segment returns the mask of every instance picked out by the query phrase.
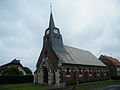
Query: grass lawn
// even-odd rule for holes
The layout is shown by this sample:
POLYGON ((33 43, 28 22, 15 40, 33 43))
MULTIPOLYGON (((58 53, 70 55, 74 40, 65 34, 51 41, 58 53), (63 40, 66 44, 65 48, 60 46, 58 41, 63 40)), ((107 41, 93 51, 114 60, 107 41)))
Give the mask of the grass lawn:
MULTIPOLYGON (((0 90, 4 89, 5 90, 5 89, 14 90, 41 90, 51 88, 58 88, 55 86, 43 86, 35 85, 32 83, 23 83, 21 84, 4 84, 0 85, 0 90)), ((81 84, 70 86, 67 87, 71 88, 75 87, 75 90, 89 90, 95 88, 102 87, 115 84, 120 84, 120 81, 114 80, 106 80, 108 81, 104 81, 92 82, 81 84)))
POLYGON ((32 85, 32 83, 23 83, 21 84, 2 84, 0 85, 0 89, 9 88, 22 87, 30 85, 32 85))
POLYGON ((55 88, 55 86, 39 86, 35 85, 37 86, 33 85, 33 83, 24 83, 22 84, 4 84, 0 85, 0 89, 4 89, 15 90, 41 90, 51 88, 55 88))

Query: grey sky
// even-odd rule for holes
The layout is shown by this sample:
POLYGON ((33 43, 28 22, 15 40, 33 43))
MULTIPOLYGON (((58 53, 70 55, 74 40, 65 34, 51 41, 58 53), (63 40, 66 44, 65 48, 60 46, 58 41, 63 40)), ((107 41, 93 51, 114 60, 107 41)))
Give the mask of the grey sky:
POLYGON ((4 64, 9 62, 15 58, 20 59, 22 64, 25 66, 30 67, 33 71, 35 70, 35 66, 39 56, 42 46, 44 32, 47 27, 48 27, 50 10, 49 6, 52 1, 53 4, 53 13, 55 21, 55 25, 59 28, 62 34, 64 42, 64 44, 83 49, 90 51, 99 58, 100 54, 110 55, 120 60, 120 8, 120 4, 119 0, 0 0, 0 65, 4 64))

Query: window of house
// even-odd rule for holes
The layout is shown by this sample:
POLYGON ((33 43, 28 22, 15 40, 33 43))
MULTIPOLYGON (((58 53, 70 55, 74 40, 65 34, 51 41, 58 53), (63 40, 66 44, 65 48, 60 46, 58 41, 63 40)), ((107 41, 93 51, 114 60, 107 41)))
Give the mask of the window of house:
POLYGON ((19 67, 17 64, 17 69, 19 67))
POLYGON ((120 71, 119 67, 118 69, 117 67, 117 71, 120 71))

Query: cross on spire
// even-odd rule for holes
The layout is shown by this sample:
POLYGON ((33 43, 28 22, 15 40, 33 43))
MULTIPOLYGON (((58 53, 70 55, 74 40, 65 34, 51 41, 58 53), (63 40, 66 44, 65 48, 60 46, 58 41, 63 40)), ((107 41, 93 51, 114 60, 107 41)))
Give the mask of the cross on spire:
POLYGON ((50 17, 49 26, 50 28, 54 28, 55 27, 54 22, 54 21, 52 13, 52 3, 50 3, 50 17))
POLYGON ((52 3, 50 3, 50 11, 52 14, 52 3))

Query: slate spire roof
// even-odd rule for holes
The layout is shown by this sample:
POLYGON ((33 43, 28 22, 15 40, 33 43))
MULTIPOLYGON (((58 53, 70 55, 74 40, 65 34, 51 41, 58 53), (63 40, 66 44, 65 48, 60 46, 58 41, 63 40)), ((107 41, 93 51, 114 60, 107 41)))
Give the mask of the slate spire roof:
MULTIPOLYGON (((54 28, 55 26, 53 17, 52 10, 51 8, 50 19, 49 24, 49 28, 54 28)), ((51 6, 50 5, 50 7, 51 7, 51 6)))

